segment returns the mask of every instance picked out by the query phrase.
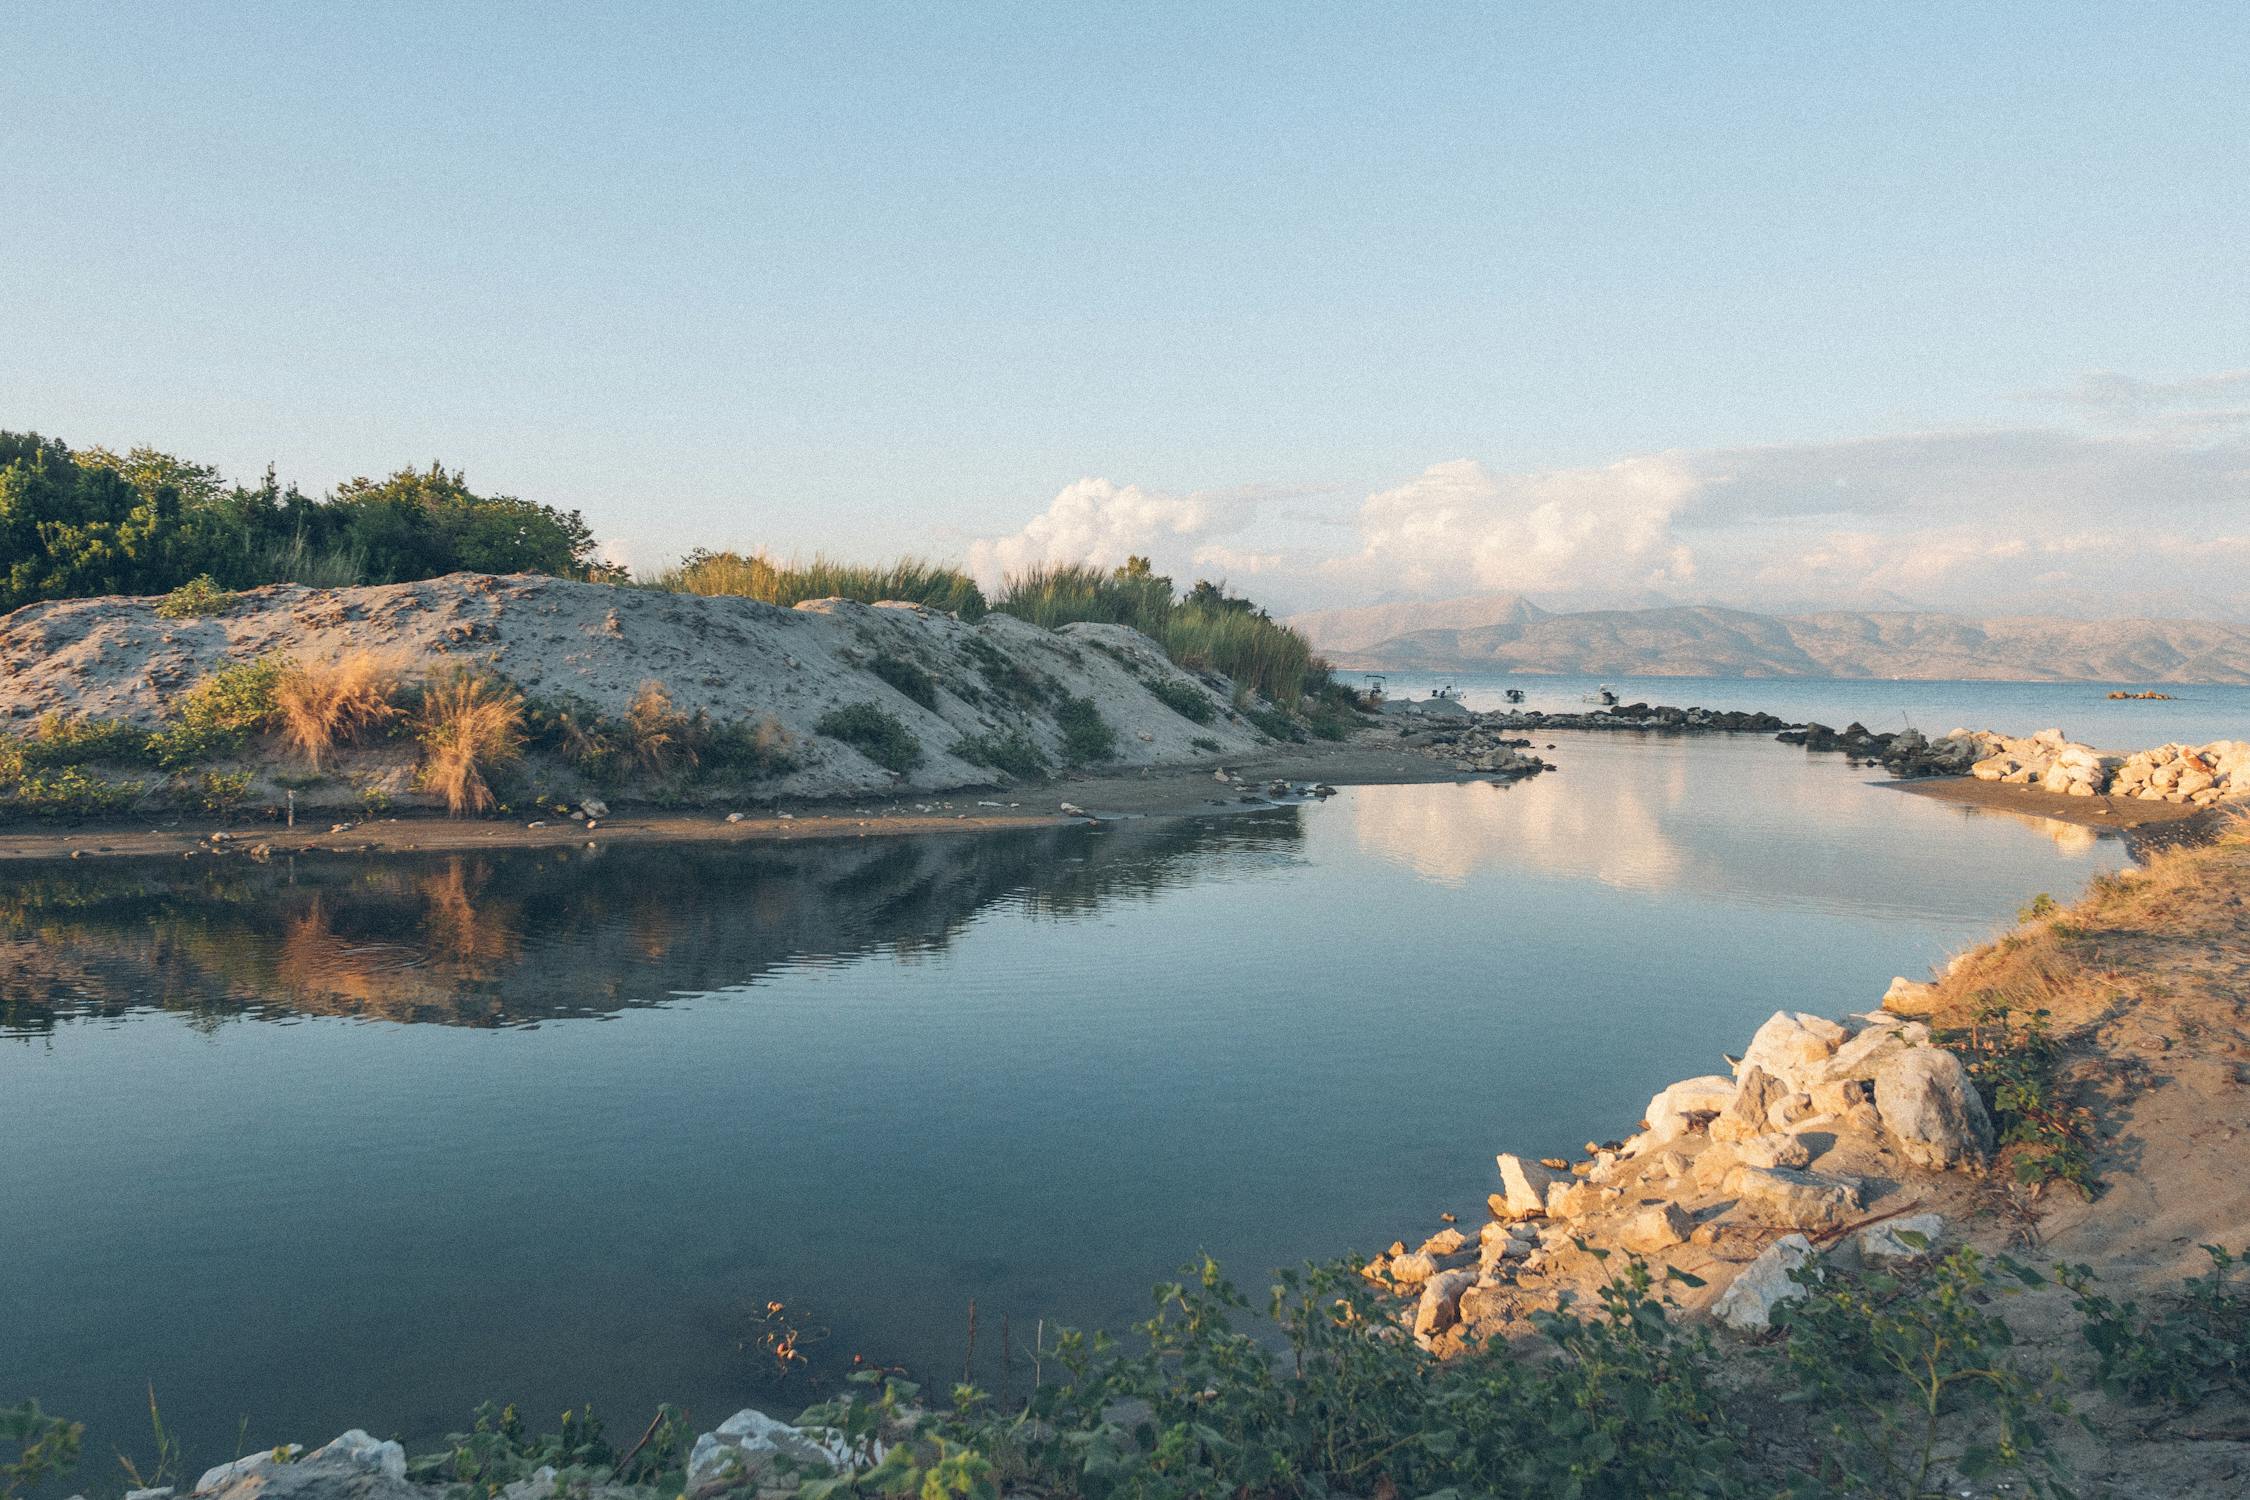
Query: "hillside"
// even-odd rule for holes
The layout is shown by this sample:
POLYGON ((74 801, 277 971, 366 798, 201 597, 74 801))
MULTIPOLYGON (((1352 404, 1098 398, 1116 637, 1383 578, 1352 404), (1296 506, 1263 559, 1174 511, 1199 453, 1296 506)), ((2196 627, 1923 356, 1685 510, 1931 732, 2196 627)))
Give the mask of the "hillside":
POLYGON ((1122 625, 1076 624, 1052 631, 997 612, 974 623, 916 605, 820 600, 785 608, 741 597, 681 594, 528 575, 457 574, 416 583, 332 589, 282 585, 248 591, 197 617, 164 618, 160 599, 111 597, 30 605, 0 619, 0 716, 25 784, 12 801, 28 812, 52 795, 65 811, 177 805, 200 785, 228 804, 278 803, 287 790, 304 806, 431 805, 426 768, 432 721, 424 687, 466 668, 522 707, 521 755, 497 757, 502 801, 609 796, 685 804, 729 797, 800 798, 1001 784, 1082 763, 1132 768, 1238 754, 1269 742, 1233 705, 1232 684, 1177 668, 1154 642, 1122 625), (256 664, 326 670, 353 660, 380 663, 392 704, 376 731, 345 739, 321 765, 288 749, 272 715, 238 729, 198 727, 222 687, 256 664), (132 801, 87 808, 79 773, 134 790, 132 801))
POLYGON ((2250 627, 2220 623, 2136 619, 2093 622, 2043 617, 1972 618, 1916 611, 1830 612, 1778 616, 1708 606, 1546 613, 1512 595, 1486 599, 1492 619, 1465 624, 1479 600, 1302 614, 1291 621, 1339 666, 1360 669, 1458 671, 1483 669, 1535 673, 1635 676, 1802 676, 1939 680, 2250 683, 2250 627), (1402 627, 1387 635, 1373 635, 1382 624, 1402 627))

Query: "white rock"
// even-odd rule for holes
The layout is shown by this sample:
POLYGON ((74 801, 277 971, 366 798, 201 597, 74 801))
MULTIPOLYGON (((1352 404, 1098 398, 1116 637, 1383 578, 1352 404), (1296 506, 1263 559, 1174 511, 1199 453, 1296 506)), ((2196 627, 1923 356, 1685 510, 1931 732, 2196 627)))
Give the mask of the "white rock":
POLYGON ((1726 1177, 1725 1191, 1735 1197, 1741 1210, 1763 1222, 1795 1229, 1825 1230, 1841 1227, 1863 1205, 1857 1183, 1797 1169, 1736 1166, 1726 1177))
POLYGON ((403 1449, 397 1441, 379 1441, 363 1430, 351 1429, 308 1456, 308 1461, 345 1460, 363 1468, 383 1473, 395 1480, 403 1481, 406 1473, 406 1461, 403 1449))
POLYGON ((588 818, 595 819, 607 817, 610 811, 608 805, 602 799, 582 799, 579 806, 588 818))
POLYGON ((209 1469, 197 1480, 193 1493, 203 1494, 223 1489, 237 1480, 273 1466, 278 1453, 286 1461, 293 1461, 304 1452, 300 1444, 285 1444, 276 1449, 261 1451, 209 1469))
POLYGON ((1776 1132, 1738 1142, 1733 1150, 1738 1164, 1770 1169, 1774 1168, 1801 1169, 1809 1165, 1811 1158, 1810 1148, 1801 1137, 1793 1133, 1776 1132))
POLYGON ((739 824, 745 820, 744 815, 738 812, 731 812, 725 816, 725 822, 730 825, 739 824))
POLYGON ((1869 1259, 1912 1259, 1936 1249, 1941 1237, 1944 1219, 1935 1212, 1908 1216, 1863 1228, 1855 1238, 1861 1255, 1869 1259), (1915 1246, 1902 1237, 1907 1234, 1918 1234, 1924 1243, 1915 1246))
POLYGON ((1502 1153, 1496 1159, 1502 1184, 1501 1201, 1509 1217, 1524 1218, 1544 1212, 1549 1188, 1563 1175, 1514 1154, 1502 1153))
POLYGON ((1938 992, 1936 985, 1899 976, 1893 979, 1883 998, 1883 1009, 1895 1014, 1912 1015, 1926 1015, 1933 1011, 1938 992))
POLYGON ((1649 1141, 1652 1146, 1660 1145, 1688 1132, 1687 1113, 1708 1111, 1714 1114, 1724 1110, 1734 1097, 1736 1086, 1732 1079, 1716 1075, 1706 1075, 1673 1083, 1652 1098, 1645 1117, 1649 1141))
POLYGON ((1992 1122, 1960 1058, 1935 1046, 1907 1047, 1882 1059, 1874 1077, 1874 1103, 1884 1127, 1910 1161, 1933 1168, 1985 1161, 1994 1147, 1992 1122))
POLYGON ((801 1465, 840 1469, 851 1465, 851 1451, 843 1435, 831 1429, 794 1427, 746 1407, 711 1432, 700 1435, 692 1447, 687 1470, 687 1487, 691 1492, 719 1481, 736 1482, 762 1474, 781 1455, 801 1465))
POLYGON ((1747 1331, 1769 1328, 1774 1308, 1803 1294, 1803 1290, 1789 1275, 1815 1258, 1810 1241, 1801 1234, 1789 1234, 1774 1242, 1742 1271, 1714 1303, 1713 1314, 1726 1326, 1747 1331))
POLYGON ((1618 1231, 1617 1241, 1625 1250, 1638 1254, 1652 1254, 1685 1242, 1694 1222, 1677 1204, 1667 1202, 1647 1205, 1631 1214, 1618 1231))
POLYGON ((1769 1116, 1774 1107, 1789 1097, 1792 1091, 1760 1065, 1745 1058, 1735 1096, 1707 1129, 1712 1140, 1721 1142, 1745 1140, 1767 1133, 1769 1116))
POLYGON ((1476 1273, 1466 1268, 1442 1273, 1430 1280, 1423 1290, 1414 1315, 1413 1332, 1418 1340, 1427 1339, 1458 1321, 1460 1296, 1475 1283, 1476 1273))
POLYGON ((1807 1013, 1777 1012, 1756 1031, 1735 1072, 1745 1078, 1754 1066, 1783 1082, 1793 1092, 1803 1090, 1813 1073, 1848 1038, 1849 1032, 1833 1021, 1807 1013))

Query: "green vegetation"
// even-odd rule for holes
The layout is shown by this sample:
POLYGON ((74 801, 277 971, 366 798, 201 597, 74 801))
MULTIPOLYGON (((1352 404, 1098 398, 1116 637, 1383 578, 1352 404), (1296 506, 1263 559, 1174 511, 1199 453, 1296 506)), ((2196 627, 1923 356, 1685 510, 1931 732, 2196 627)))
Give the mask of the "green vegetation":
POLYGON ((1217 753, 1223 748, 1221 742, 1214 738, 1202 736, 1192 738, 1190 743, 1193 748, 1206 753, 1217 753))
POLYGON ((1054 718, 1063 732, 1062 754, 1070 764, 1081 765, 1109 760, 1116 755, 1116 734, 1114 728, 1102 717, 1096 704, 1089 698, 1065 696, 1057 707, 1054 718))
POLYGON ((1209 694, 1194 684, 1174 678, 1146 684, 1153 697, 1179 715, 1197 724, 1209 724, 1215 716, 1216 708, 1209 694))
POLYGON ((882 652, 869 659, 866 665, 873 674, 925 709, 935 710, 938 703, 936 681, 920 665, 894 653, 882 652))
POLYGON ((123 456, 98 447, 76 450, 34 434, 0 432, 0 613, 34 601, 103 595, 167 593, 168 618, 222 610, 227 591, 280 581, 329 585, 410 581, 462 570, 499 573, 529 571, 584 578, 614 576, 594 559, 594 540, 581 515, 513 497, 476 495, 457 471, 403 468, 382 480, 352 478, 320 501, 279 485, 270 470, 257 488, 225 484, 212 468, 143 447, 123 456))
POLYGON ((149 738, 150 754, 157 764, 173 771, 242 751, 253 735, 265 729, 276 711, 276 690, 289 664, 284 657, 272 656, 231 664, 206 677, 181 698, 175 720, 149 738))
POLYGON ((1019 780, 1033 780, 1045 775, 1050 766, 1035 743, 1020 730, 1003 733, 996 731, 965 737, 953 745, 952 754, 970 763, 995 769, 1019 780))
POLYGON ((923 762, 924 751, 911 730, 896 717, 873 703, 857 703, 831 710, 815 723, 815 732, 850 745, 878 765, 902 774, 923 762))
POLYGON ((2064 1267, 2062 1277, 2082 1318, 2085 1339, 2095 1353, 2097 1379, 2112 1394, 2182 1410, 2192 1409, 2219 1395, 2250 1396, 2250 1294, 2232 1274, 2243 1258, 2216 1245, 2203 1245, 2212 1267, 2147 1313, 2131 1300, 2121 1304, 2095 1290, 2088 1266, 2064 1267))
POLYGON ((881 567, 841 563, 820 556, 805 564, 780 563, 763 554, 696 549, 679 565, 644 580, 647 586, 677 592, 748 597, 786 607, 808 600, 838 597, 871 604, 882 601, 906 601, 957 614, 972 622, 987 613, 987 603, 975 582, 958 569, 910 557, 881 567))
POLYGON ((470 1431, 448 1435, 445 1450, 417 1458, 409 1464, 409 1478, 419 1483, 444 1485, 452 1500, 484 1500, 506 1486, 530 1479, 537 1470, 551 1466, 556 1472, 556 1494, 581 1494, 595 1484, 646 1485, 668 1495, 679 1494, 685 1482, 684 1459, 695 1432, 682 1411, 663 1404, 632 1448, 621 1456, 605 1437, 601 1421, 589 1406, 563 1413, 556 1434, 527 1435, 516 1407, 487 1403, 476 1409, 470 1431))
POLYGON ((1960 1055, 1998 1127, 1999 1142, 2018 1182, 2036 1189, 2058 1181, 2087 1198, 2093 1197, 2092 1166, 2093 1121, 2090 1110, 2069 1101, 2058 1071, 2062 1051, 2052 1033, 2048 1011, 2039 1008, 2022 1017, 1988 993, 1967 1028, 1943 1030, 1933 1039, 1960 1055))
POLYGON ((1177 598, 1170 578, 1154 574, 1147 559, 1137 557, 1112 572, 1084 565, 1042 565, 1009 577, 993 608, 1051 629, 1083 621, 1129 625, 1156 640, 1179 666, 1222 673, 1289 712, 1308 691, 1317 692, 1327 684, 1327 668, 1315 659, 1308 641, 1299 633, 1272 620, 1265 611, 1205 580, 1177 598))
POLYGON ((44 1414, 36 1400, 27 1400, 17 1407, 0 1407, 0 1500, 10 1500, 20 1492, 36 1489, 47 1478, 69 1472, 77 1463, 83 1438, 83 1425, 44 1414))
POLYGON ((154 611, 162 619, 194 618, 224 613, 239 602, 240 594, 219 588, 208 574, 203 574, 169 591, 154 611))

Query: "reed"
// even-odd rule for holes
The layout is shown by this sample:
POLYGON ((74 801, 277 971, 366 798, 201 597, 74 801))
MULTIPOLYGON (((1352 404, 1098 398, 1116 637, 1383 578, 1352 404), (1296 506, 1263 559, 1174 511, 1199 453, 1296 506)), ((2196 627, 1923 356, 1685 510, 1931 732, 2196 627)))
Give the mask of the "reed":
POLYGON ((324 756, 337 745, 348 743, 390 726, 400 715, 397 699, 401 671, 395 659, 382 653, 356 649, 328 662, 288 664, 274 685, 274 719, 283 743, 303 754, 312 770, 318 771, 324 756))
POLYGON ((987 613, 987 602, 975 581, 958 568, 910 557, 877 566, 843 563, 817 554, 809 563, 781 562, 764 553, 696 550, 680 565, 643 579, 647 586, 677 592, 748 597, 786 607, 809 600, 836 597, 871 603, 894 600, 912 602, 974 620, 987 613))
POLYGON ((487 811, 497 803, 490 784, 493 774, 521 757, 524 739, 524 705, 519 693, 498 679, 466 668, 456 667, 432 678, 424 688, 419 716, 419 738, 425 754, 419 777, 424 788, 442 796, 452 814, 487 811))

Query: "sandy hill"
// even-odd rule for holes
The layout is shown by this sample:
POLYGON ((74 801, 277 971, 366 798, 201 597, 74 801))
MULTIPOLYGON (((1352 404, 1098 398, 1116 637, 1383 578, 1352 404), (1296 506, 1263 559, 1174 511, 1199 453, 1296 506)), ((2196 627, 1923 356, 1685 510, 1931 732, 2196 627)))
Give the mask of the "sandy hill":
POLYGON ((2250 627, 2222 623, 2136 619, 2093 622, 2033 616, 1980 619, 1921 611, 1840 611, 1779 616, 1708 606, 1545 613, 1512 594, 1485 599, 1490 618, 1474 622, 1478 600, 1301 615, 1293 621, 1339 666, 1364 669, 1491 670, 1590 675, 1803 676, 1971 680, 2250 683, 2250 627), (1402 627, 1376 637, 1382 626, 1402 627))
MULTIPOLYGON (((789 742, 795 766, 762 787, 777 796, 845 796, 908 785, 932 789, 995 784, 995 772, 956 753, 970 738, 1021 735, 1053 766, 1069 758, 1058 712, 1066 698, 1090 701, 1116 737, 1111 765, 1127 768, 1244 752, 1268 741, 1231 707, 1231 684, 1178 669, 1155 643, 1127 627, 1083 624, 1052 631, 997 613, 972 624, 916 605, 820 600, 785 609, 753 600, 571 582, 544 576, 459 574, 416 583, 328 590, 289 585, 251 590, 221 615, 161 619, 156 598, 103 598, 33 604, 0 619, 0 728, 51 712, 156 725, 174 711, 178 698, 222 666, 280 652, 306 664, 371 650, 398 662, 410 678, 452 661, 495 672, 536 702, 578 701, 605 716, 620 716, 646 683, 659 683, 682 711, 703 710, 720 723, 772 724, 789 742), (925 758, 903 778, 817 728, 831 710, 871 703, 905 724, 925 758), (1197 720, 1164 700, 1209 707, 1197 720)), ((385 790, 404 790, 395 766, 385 790)))

